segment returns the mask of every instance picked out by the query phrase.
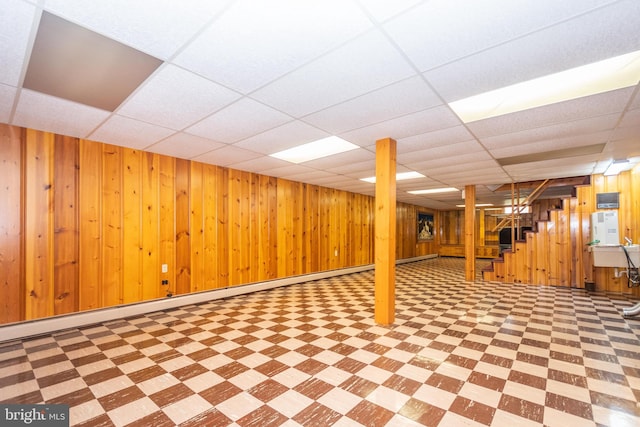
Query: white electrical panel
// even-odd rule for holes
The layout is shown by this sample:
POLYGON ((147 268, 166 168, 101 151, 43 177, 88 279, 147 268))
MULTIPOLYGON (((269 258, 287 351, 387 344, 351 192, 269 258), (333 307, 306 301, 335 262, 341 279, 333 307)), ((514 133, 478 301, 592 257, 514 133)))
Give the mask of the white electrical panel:
POLYGON ((618 211, 600 211, 591 214, 591 241, 598 241, 597 245, 619 245, 620 243, 618 219, 618 211))

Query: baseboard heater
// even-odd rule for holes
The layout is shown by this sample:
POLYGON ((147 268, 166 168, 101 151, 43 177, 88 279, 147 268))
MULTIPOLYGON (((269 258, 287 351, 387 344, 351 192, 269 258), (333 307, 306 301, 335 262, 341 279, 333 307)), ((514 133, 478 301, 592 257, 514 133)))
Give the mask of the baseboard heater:
MULTIPOLYGON (((228 287, 153 300, 86 311, 8 324, 0 326, 0 342, 4 342, 56 332, 94 324, 99 324, 117 319, 133 317, 149 313, 202 303, 214 300, 296 284, 365 271, 375 269, 373 264, 326 271, 266 281, 228 287)), ((398 260, 395 264, 402 264, 438 257, 437 253, 423 256, 398 260)))

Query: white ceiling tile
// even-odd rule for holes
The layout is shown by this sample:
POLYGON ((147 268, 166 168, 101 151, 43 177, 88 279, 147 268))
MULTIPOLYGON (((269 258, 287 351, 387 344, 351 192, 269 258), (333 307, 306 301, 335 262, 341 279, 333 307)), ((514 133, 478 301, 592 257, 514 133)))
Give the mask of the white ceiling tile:
MULTIPOLYGON (((453 174, 458 175, 462 175, 465 173, 460 171, 460 164, 456 162, 456 157, 448 158, 449 162, 443 162, 434 168, 434 166, 427 168, 421 168, 422 173, 430 177, 434 177, 447 176, 453 174)), ((491 168, 498 168, 496 161, 485 156, 477 155, 475 156, 476 160, 471 160, 472 156, 465 154, 465 158, 461 160, 465 165, 465 169, 474 173, 480 170, 491 168)))
POLYGON ((640 156, 640 132, 640 128, 637 128, 635 135, 626 139, 619 139, 608 143, 602 153, 601 159, 629 159, 640 156))
POLYGON ((12 124, 25 127, 53 132, 64 135, 79 137, 85 137, 104 120, 109 116, 109 112, 36 92, 25 89, 21 89, 12 124))
MULTIPOLYGON (((375 146, 376 141, 383 138, 390 137, 399 141, 414 135, 423 134, 454 126, 460 124, 459 120, 451 111, 448 107, 442 106, 438 106, 430 109, 410 114, 404 116, 379 123, 349 132, 341 133, 340 136, 349 141, 362 146, 368 147, 375 146)), ((398 144, 398 150, 400 150, 400 144, 398 144)))
POLYGON ((235 169, 268 175, 271 174, 267 172, 273 169, 287 167, 292 164, 283 160, 267 156, 262 156, 234 163, 228 165, 235 169))
POLYGON ((19 81, 24 65, 24 60, 30 33, 36 13, 36 9, 33 5, 17 0, 5 0, 2 6, 2 13, 0 13, 0 65, 0 82, 12 86, 18 86, 19 81))
POLYGON ((337 134, 383 121, 430 108, 442 103, 420 76, 415 76, 356 98, 304 117, 304 121, 323 129, 330 133, 337 134))
POLYGON ((270 176, 278 177, 292 180, 290 177, 303 175, 309 173, 313 173, 315 170, 302 165, 288 163, 283 162, 287 164, 268 169, 261 173, 270 176))
POLYGON ((359 179, 364 178, 370 177, 375 175, 376 162, 374 157, 374 159, 369 160, 361 162, 356 162, 349 164, 345 164, 337 166, 331 166, 323 169, 331 173, 348 176, 359 179))
MULTIPOLYGON (((640 24, 640 1, 623 1, 535 33, 447 64, 424 74, 436 91, 448 102, 457 100, 480 93, 604 59, 637 50, 640 45, 640 32, 636 30, 640 24), (616 28, 614 33, 610 28, 616 28)), ((570 3, 579 7, 578 2, 529 2, 528 5, 538 4, 545 7, 551 3, 561 6, 570 3)), ((509 2, 514 7, 521 7, 521 2, 509 2)), ((479 7, 484 7, 484 3, 477 3, 479 7)), ((464 34, 476 34, 464 30, 464 34)), ((495 21, 486 21, 492 25, 495 21)))
POLYGON ((333 0, 318 2, 303 2, 288 0, 268 1, 242 0, 237 2, 196 39, 175 59, 175 63, 188 67, 207 77, 244 93, 248 93, 301 66, 309 61, 368 29, 373 25, 361 10, 351 1, 333 0))
POLYGON ((460 125, 425 133, 416 134, 405 138, 398 139, 398 153, 405 153, 413 151, 417 151, 429 147, 434 147, 462 142, 472 140, 473 136, 464 126, 460 125))
POLYGON ((223 143, 200 137, 188 134, 188 133, 181 132, 176 133, 161 141, 151 146, 147 147, 148 150, 157 153, 184 159, 190 159, 208 152, 226 146, 223 143))
POLYGON ((82 0, 45 0, 45 9, 71 21, 161 59, 168 59, 208 22, 225 8, 229 1, 190 0, 178 2, 172 1, 140 0, 132 2, 128 0, 95 1, 89 2, 82 0))
POLYGON ((636 126, 640 125, 640 108, 627 111, 620 122, 619 127, 623 128, 626 127, 636 126))
POLYGON ((187 132, 204 137, 212 138, 227 143, 233 143, 245 138, 255 135, 269 129, 279 126, 292 120, 290 117, 265 105, 248 98, 243 98, 238 101, 228 106, 186 129, 187 132))
POLYGON ((369 161, 375 161, 375 154, 365 149, 360 148, 310 161, 304 163, 305 166, 311 167, 317 169, 325 169, 369 161))
POLYGON ((525 145, 538 142, 543 143, 546 141, 551 142, 565 139, 568 141, 582 138, 586 135, 600 134, 602 132, 610 132, 615 126, 619 119, 620 114, 610 114, 596 117, 525 130, 516 132, 481 138, 480 141, 489 150, 516 148, 520 145, 525 145))
POLYGON ((593 117, 602 116, 622 112, 630 98, 633 88, 626 88, 613 91, 532 109, 474 122, 468 124, 469 129, 480 138, 516 132, 524 130, 593 117))
POLYGON ((327 133, 300 121, 293 121, 267 131, 234 144, 234 146, 250 150, 264 154, 272 154, 286 149, 329 136, 327 133))
POLYGON ((192 159, 193 160, 220 166, 227 166, 247 161, 261 157, 259 153, 233 146, 227 145, 223 147, 203 154, 192 159))
POLYGON ((426 70, 499 44, 569 18, 606 2, 602 1, 568 2, 560 2, 549 0, 531 2, 491 0, 479 2, 471 2, 464 0, 432 0, 410 10, 385 24, 384 28, 407 54, 420 70, 426 70))
POLYGON ((201 119, 216 110, 238 99, 240 95, 223 87, 183 69, 170 65, 165 65, 146 82, 119 108, 118 113, 125 116, 170 128, 180 130, 201 119))
POLYGON ((396 0, 392 1, 384 0, 361 0, 360 2, 373 16, 378 22, 382 22, 404 11, 417 4, 423 0, 396 0))
POLYGON ((17 89, 14 87, 0 84, 0 123, 9 123, 11 114, 13 109, 13 106, 17 92, 17 89))
POLYGON ((306 65, 292 72, 252 94, 253 97, 295 117, 304 116, 414 75, 414 71, 400 54, 379 31, 373 30, 306 65))
POLYGON ((458 143, 427 148, 420 150, 404 151, 397 154, 397 161, 404 164, 416 164, 419 159, 421 164, 428 162, 432 164, 446 158, 454 159, 458 156, 476 156, 477 159, 484 158, 489 158, 489 156, 481 145, 472 140, 458 143))
POLYGON ((117 115, 112 115, 111 117, 87 137, 90 139, 115 145, 125 146, 138 149, 144 149, 150 146, 174 133, 174 130, 169 129, 117 115))

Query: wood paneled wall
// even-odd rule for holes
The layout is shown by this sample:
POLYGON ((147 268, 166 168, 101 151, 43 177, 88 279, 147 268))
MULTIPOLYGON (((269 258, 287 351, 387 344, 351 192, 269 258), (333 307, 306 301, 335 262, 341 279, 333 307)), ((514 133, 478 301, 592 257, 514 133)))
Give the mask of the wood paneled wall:
MULTIPOLYGON (((171 294, 181 294, 315 272, 373 263, 374 201, 372 197, 105 144, 0 124, 0 213, 0 283, 4 292, 1 304, 0 324, 160 298, 171 294), (162 264, 167 264, 167 273, 162 272, 162 264)), ((437 252, 437 242, 416 245, 416 206, 400 204, 398 208, 398 258, 408 258, 437 252)))

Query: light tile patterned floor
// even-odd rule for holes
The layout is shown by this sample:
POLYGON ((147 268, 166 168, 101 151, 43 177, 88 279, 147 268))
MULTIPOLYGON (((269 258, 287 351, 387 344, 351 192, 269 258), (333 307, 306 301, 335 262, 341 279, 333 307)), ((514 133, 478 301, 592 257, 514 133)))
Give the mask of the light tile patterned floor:
POLYGON ((640 426, 640 319, 622 319, 621 309, 632 304, 628 297, 568 289, 464 281, 464 259, 440 258, 397 267, 396 323, 390 327, 377 326, 373 320, 373 272, 355 274, 206 303, 27 340, 0 344, 0 402, 5 403, 69 403, 72 425, 101 426, 415 426, 640 426))

